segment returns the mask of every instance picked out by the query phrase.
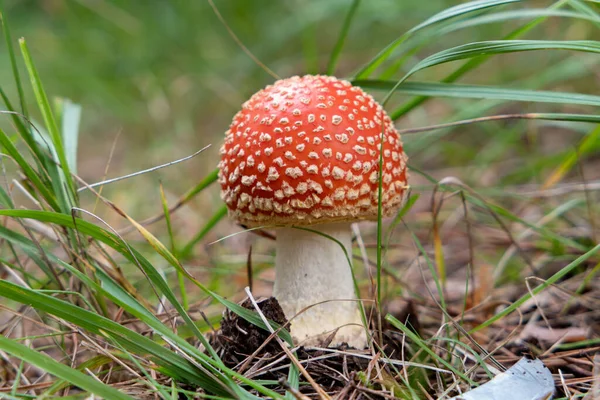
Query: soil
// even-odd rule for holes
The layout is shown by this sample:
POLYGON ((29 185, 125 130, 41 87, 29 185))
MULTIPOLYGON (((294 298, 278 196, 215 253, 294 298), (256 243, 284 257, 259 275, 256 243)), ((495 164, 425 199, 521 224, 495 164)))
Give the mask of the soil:
MULTIPOLYGON (((289 365, 289 360, 276 340, 269 340, 271 333, 250 323, 231 311, 225 310, 221 325, 221 329, 211 337, 211 343, 226 365, 250 378, 256 379, 277 380, 282 384, 281 393, 285 390, 289 365)), ((371 353, 367 350, 356 350, 344 344, 337 348, 327 351, 301 348, 295 348, 297 357, 313 380, 329 393, 343 394, 365 390, 362 383, 367 375, 372 374, 371 353)), ((271 297, 257 301, 258 305, 265 317, 281 325, 285 325, 287 321, 279 304, 275 298, 271 297)), ((398 318, 414 328, 419 326, 412 303, 408 301, 387 309, 398 318)), ((385 351, 388 356, 401 355, 401 336, 395 335, 384 324, 383 338, 385 351)), ((300 379, 300 393, 310 395, 315 392, 301 374, 300 379)), ((375 392, 368 393, 355 393, 357 399, 365 398, 380 399, 387 398, 375 392)), ((251 300, 247 299, 240 304, 247 309, 254 310, 251 300)))
MULTIPOLYGON (((270 335, 269 332, 252 324, 231 311, 227 309, 224 313, 219 332, 212 336, 212 344, 221 356, 224 363, 229 367, 234 367, 245 360, 250 356, 266 342, 270 335)), ((283 325, 287 323, 284 313, 276 299, 273 297, 256 301, 259 307, 266 318, 278 324, 283 325)), ((283 351, 276 340, 271 340, 265 344, 257 355, 259 357, 268 354, 276 354, 283 351)), ((255 310, 250 299, 246 299, 241 305, 246 309, 255 310)))

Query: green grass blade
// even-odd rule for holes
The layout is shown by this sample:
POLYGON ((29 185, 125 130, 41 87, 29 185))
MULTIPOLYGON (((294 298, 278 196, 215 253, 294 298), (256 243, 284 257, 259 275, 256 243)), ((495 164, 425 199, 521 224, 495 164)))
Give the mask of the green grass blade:
POLYGON ((209 173, 205 178, 194 187, 184 194, 182 197, 181 203, 185 203, 201 192, 217 180, 218 176, 218 167, 209 173))
POLYGON ((469 333, 475 332, 489 326, 495 322, 500 320, 517 309, 533 296, 537 295, 550 286, 552 286, 584 262, 600 251, 600 243, 557 272, 538 286, 517 300, 513 302, 507 307, 486 321, 471 330, 469 333))
MULTIPOLYGON (((23 123, 22 118, 29 120, 29 113, 27 107, 22 83, 17 63, 12 39, 6 15, 3 8, 4 4, 0 1, 0 18, 2 21, 3 32, 5 37, 6 46, 8 50, 11 66, 13 78, 16 86, 19 99, 20 107, 19 111, 14 108, 3 89, 0 86, 0 94, 8 110, 11 111, 11 118, 14 124, 22 138, 28 146, 30 151, 36 156, 34 158, 41 174, 43 170, 43 164, 47 162, 47 158, 36 144, 33 138, 32 130, 23 123)), ((42 181, 45 178, 42 174, 42 181)))
MULTIPOLYGON (((30 241, 29 240, 30 245, 28 250, 31 250, 27 253, 31 260, 38 266, 39 270, 45 274, 49 281, 59 284, 58 279, 56 275, 52 270, 51 266, 47 264, 46 259, 38 252, 39 246, 30 241)), ((17 236, 22 236, 2 226, 0 226, 0 237, 3 237, 12 243, 11 241, 12 237, 17 236)), ((37 279, 30 276, 26 273, 25 277, 29 283, 32 280, 37 283, 38 283, 37 279)), ((6 261, 7 260, 2 260, 5 265, 15 270, 15 267, 11 263, 6 261)), ((16 254, 13 254, 16 259, 16 254)))
POLYGON ((457 369, 450 363, 441 357, 428 346, 426 342, 419 337, 416 333, 404 324, 391 315, 387 314, 385 318, 390 323, 395 327, 401 330, 407 337, 424 351, 431 357, 451 371, 456 375, 472 386, 477 386, 477 384, 464 374, 457 369))
POLYGON ((14 204, 11 198, 4 188, 0 186, 0 205, 4 208, 14 208, 14 204))
POLYGON ((418 238, 414 233, 415 232, 410 232, 413 241, 426 262, 429 270, 432 276, 435 283, 439 298, 440 305, 445 312, 447 309, 446 301, 443 288, 441 284, 440 285, 441 278, 438 274, 438 270, 432 261, 427 252, 418 238))
POLYGON ((67 99, 61 99, 61 115, 60 119, 62 142, 63 140, 66 160, 72 173, 77 174, 77 154, 79 134, 79 127, 81 116, 81 106, 67 99))
POLYGON ((597 153, 600 149, 600 124, 594 130, 584 137, 582 141, 578 144, 574 150, 569 152, 561 163, 555 169, 545 181, 541 189, 547 189, 553 186, 561 180, 577 163, 582 157, 589 153, 597 153))
MULTIPOLYGON (((152 283, 156 285, 169 301, 177 310, 188 326, 205 347, 215 360, 220 360, 215 351, 194 323, 167 284, 164 278, 151 264, 147 263, 144 271, 152 283)), ((154 250, 180 272, 184 270, 178 259, 152 234, 140 224, 130 217, 126 216, 129 220, 148 242, 152 246, 154 250)), ((137 260, 134 260, 141 268, 142 264, 137 260)), ((129 253, 133 256, 133 251, 130 249, 129 253)))
MULTIPOLYGON (((80 363, 76 368, 79 371, 83 371, 86 369, 92 369, 99 368, 105 365, 109 364, 113 361, 110 357, 102 355, 98 355, 91 358, 80 363)), ((69 386, 69 382, 62 380, 58 380, 44 392, 40 394, 40 398, 44 399, 69 386)))
POLYGON ((520 2, 521 0, 504 1, 490 0, 481 0, 477 1, 469 2, 448 8, 433 16, 410 30, 409 33, 413 33, 422 29, 433 25, 442 21, 444 21, 454 17, 463 16, 470 13, 512 3, 520 2))
POLYGON ((19 102, 21 107, 20 113, 27 118, 29 114, 27 109, 25 97, 19 71, 17 65, 16 57, 13 45, 12 38, 9 27, 5 12, 4 11, 4 6, 3 2, 0 2, 0 18, 2 23, 3 31, 11 65, 14 81, 16 85, 19 98, 19 102))
MULTIPOLYGON (((545 227, 537 225, 519 217, 513 213, 504 208, 474 196, 469 191, 464 191, 465 197, 469 202, 481 208, 494 213, 499 217, 503 217, 513 222, 516 222, 533 230, 546 240, 551 241, 557 241, 565 246, 570 247, 579 251, 587 251, 588 248, 574 240, 562 236, 545 227)), ((409 166, 411 171, 418 174, 434 185, 439 185, 440 190, 452 192, 457 189, 452 186, 440 185, 437 180, 423 171, 413 166, 409 166)), ((417 245, 420 244, 417 238, 417 245)))
MULTIPOLYGON (((574 104, 583 105, 600 106, 600 96, 576 93, 530 90, 516 89, 479 85, 472 85, 449 83, 415 82, 404 82, 395 88, 395 92, 401 94, 434 97, 468 98, 481 99, 549 103, 560 104, 574 104)), ((395 87, 397 81, 365 80, 353 81, 353 84, 369 89, 384 90, 388 91, 395 87)))
POLYGON ((59 210, 60 208, 55 197, 53 192, 49 190, 35 170, 31 167, 27 161, 21 154, 6 133, 0 128, 0 144, 21 169, 24 175, 30 180, 33 185, 40 193, 44 199, 52 209, 59 210))
MULTIPOLYGON (((290 363, 290 368, 288 374, 288 382, 290 386, 294 389, 298 390, 299 386, 299 371, 295 363, 290 363)), ((295 400, 296 398, 293 394, 288 391, 285 396, 285 400, 295 400)))
MULTIPOLYGON (((161 202, 165 219, 171 252, 177 257, 177 251, 171 219, 171 215, 169 209, 168 204, 162 183, 160 183, 160 190, 161 202)), ((187 293, 185 288, 185 284, 184 275, 179 271, 177 271, 177 275, 180 293, 182 301, 182 305, 186 311, 189 309, 189 305, 187 293)))
POLYGON ((8 111, 10 112, 10 116, 14 125, 22 138, 25 142, 30 150, 35 156, 35 161, 41 171, 43 170, 42 163, 48 163, 48 158, 42 152, 35 141, 32 132, 23 122, 21 113, 15 110, 5 92, 0 87, 0 96, 3 100, 8 111))
POLYGON ((556 241, 564 245, 580 251, 585 251, 588 249, 576 241, 562 236, 545 227, 537 225, 519 217, 506 209, 497 205, 487 202, 485 203, 465 191, 465 196, 471 203, 490 210, 499 216, 503 217, 513 222, 519 223, 533 230, 546 240, 551 241, 556 241))
POLYGON ((512 11, 506 11, 478 16, 471 18, 449 21, 434 29, 429 30, 411 39, 394 58, 398 59, 380 75, 380 79, 389 79, 393 77, 404 64, 427 44, 431 44, 436 40, 444 40, 451 33, 462 30, 492 24, 506 23, 514 20, 533 19, 537 20, 546 19, 550 17, 559 18, 566 18, 590 21, 597 24, 600 23, 600 17, 583 13, 568 11, 549 9, 519 9, 512 11))
MULTIPOLYGON (((38 214, 37 218, 48 218, 48 222, 58 223, 64 226, 70 227, 72 225, 74 229, 91 236, 101 241, 105 241, 108 235, 111 239, 111 243, 118 243, 123 250, 117 250, 117 247, 111 246, 140 268, 153 285, 171 304, 177 311, 187 325, 215 360, 223 365, 215 351, 178 300, 161 273, 138 252, 117 236, 109 233, 92 224, 87 223, 83 220, 73 218, 68 224, 61 215, 46 213, 42 217, 38 214)), ((173 266, 179 270, 184 270, 174 255, 168 251, 164 245, 142 226, 130 217, 123 213, 122 215, 128 219, 144 237, 155 250, 159 254, 173 266)))
POLYGON ((170 397, 162 385, 159 384, 139 361, 122 347, 117 340, 113 340, 109 333, 105 335, 105 336, 113 345, 121 350, 124 356, 140 371, 141 371, 148 381, 147 384, 151 390, 155 390, 156 392, 161 394, 163 399, 167 399, 170 397))
MULTIPOLYGON (((578 41, 554 41, 532 40, 499 40, 495 41, 474 42, 441 51, 426 58, 418 63, 396 83, 385 98, 384 104, 388 101, 394 91, 399 86, 412 75, 421 70, 444 63, 466 59, 481 60, 479 57, 499 54, 528 51, 549 50, 566 50, 595 53, 600 53, 600 42, 588 40, 578 41)), ((395 120, 423 101, 427 97, 419 97, 391 113, 391 118, 395 120)), ((450 82, 454 79, 448 79, 443 82, 450 82)))
MULTIPOLYGON (((570 1, 569 2, 569 6, 578 11, 593 19, 595 21, 600 21, 600 13, 595 11, 594 10, 594 9, 583 2, 578 0, 572 0, 570 1)), ((596 26, 600 27, 600 22, 598 22, 596 26)))
POLYGON ((19 41, 22 52, 36 98, 39 107, 43 117, 61 166, 59 173, 60 179, 62 184, 60 192, 61 207, 64 213, 68 213, 75 204, 76 193, 76 189, 71 175, 71 171, 66 157, 61 136, 59 131, 58 126, 39 76, 35 67, 26 43, 24 39, 20 39, 19 41))
MULTIPOLYGON (((454 82, 467 73, 475 69, 489 59, 490 55, 486 55, 475 58, 472 58, 454 71, 441 80, 446 83, 454 82)), ((512 40, 522 36, 536 27, 546 20, 548 17, 540 17, 507 34, 503 39, 508 40, 512 40)), ((422 95, 411 100, 392 112, 390 116, 395 120, 405 114, 417 107, 429 98, 422 95)), ((572 0, 559 0, 548 8, 552 10, 556 10, 559 9, 572 0)))
POLYGON ((188 258, 191 254, 195 245, 206 236, 220 220, 224 218, 227 214, 227 207, 223 204, 213 215, 206 223, 202 228, 183 248, 180 253, 180 257, 184 259, 188 258))
POLYGON ((386 240, 385 245, 386 253, 390 246, 390 242, 393 232, 397 225, 401 222, 403 217, 407 214, 414 205, 419 198, 420 198, 420 194, 412 194, 405 202, 405 203, 394 218, 394 219, 389 225, 385 234, 386 240))
POLYGON ((576 19, 588 21, 596 23, 600 22, 600 18, 596 15, 586 13, 551 9, 518 9, 518 10, 499 12, 481 16, 450 24, 437 31, 435 36, 441 36, 462 29, 483 25, 494 23, 502 23, 508 21, 522 19, 534 19, 551 17, 576 19))
POLYGON ((591 40, 567 41, 533 40, 496 40, 490 41, 476 42, 458 46, 438 52, 422 60, 409 71, 402 80, 404 80, 415 73, 422 70, 439 64, 471 58, 484 55, 492 55, 517 52, 545 50, 566 50, 582 52, 600 53, 600 42, 591 40))
MULTIPOLYGON (((600 62, 600 58, 593 55, 586 57, 570 57, 547 68, 523 80, 514 83, 524 89, 536 89, 553 84, 558 81, 564 81, 584 78, 588 75, 590 70, 596 68, 600 62)), ((406 150, 410 154, 416 154, 427 149, 433 149, 433 144, 452 132, 456 132, 461 126, 455 125, 444 129, 440 129, 434 132, 409 137, 406 150)), ((469 107, 455 107, 455 111, 446 122, 452 122, 477 118, 487 114, 504 103, 502 100, 473 102, 469 107)), ((569 122, 600 122, 598 114, 593 115, 559 114, 542 114, 529 117, 550 120, 561 120, 569 122)), ((417 97, 423 99, 428 97, 417 97)))
POLYGON ((591 21, 597 24, 600 23, 600 17, 587 13, 583 13, 550 9, 520 9, 512 11, 506 11, 483 15, 470 18, 450 21, 444 23, 440 26, 422 33, 413 38, 395 55, 396 61, 391 65, 380 75, 380 79, 389 79, 393 77, 404 64, 408 60, 412 57, 427 44, 432 43, 435 39, 443 38, 456 31, 491 24, 505 23, 514 20, 547 18, 550 17, 567 18, 591 21))
POLYGON ((452 18, 463 16, 469 13, 475 12, 511 3, 519 2, 521 0, 478 0, 455 6, 447 9, 433 16, 422 23, 416 26, 392 42, 355 74, 355 79, 366 79, 385 61, 391 56, 395 49, 416 33, 421 30, 452 18))
POLYGON ((585 122, 594 123, 600 123, 600 115, 571 114, 567 113, 534 113, 530 114, 530 115, 537 119, 543 120, 558 121, 585 122))
POLYGON ((329 63, 327 69, 327 75, 334 75, 338 60, 342 50, 352 21, 358 7, 360 3, 360 0, 353 0, 349 10, 344 21, 339 37, 331 53, 329 63))
POLYGON ((89 392, 107 399, 124 400, 133 400, 133 398, 112 387, 105 384, 100 381, 82 373, 82 372, 59 363, 50 357, 42 353, 38 352, 5 337, 0 334, 0 349, 49 373, 55 376, 70 382, 74 385, 89 392))

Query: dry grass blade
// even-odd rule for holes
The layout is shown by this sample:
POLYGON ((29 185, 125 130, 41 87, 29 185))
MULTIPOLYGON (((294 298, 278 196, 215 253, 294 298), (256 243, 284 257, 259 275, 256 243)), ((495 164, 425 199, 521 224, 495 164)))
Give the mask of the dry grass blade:
POLYGON ((102 181, 91 184, 87 184, 76 191, 80 192, 89 189, 109 184, 123 180, 129 179, 140 175, 148 173, 180 163, 191 159, 208 149, 212 145, 207 145, 194 153, 190 155, 170 162, 153 167, 126 175, 123 176, 102 181))

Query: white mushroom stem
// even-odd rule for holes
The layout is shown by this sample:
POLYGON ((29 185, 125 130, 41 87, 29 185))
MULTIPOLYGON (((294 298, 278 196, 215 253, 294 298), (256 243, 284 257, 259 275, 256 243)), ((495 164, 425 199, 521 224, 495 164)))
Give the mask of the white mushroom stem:
POLYGON ((291 333, 295 341, 304 345, 320 346, 329 335, 339 328, 330 346, 337 346, 344 342, 353 347, 361 349, 366 347, 367 343, 366 333, 361 318, 348 259, 351 255, 351 223, 336 223, 313 226, 309 228, 334 238, 344 245, 344 249, 335 241, 313 232, 291 228, 282 228, 277 230, 276 249, 276 279, 273 293, 288 319, 293 318, 291 324, 291 333), (321 302, 325 303, 312 306, 321 302))

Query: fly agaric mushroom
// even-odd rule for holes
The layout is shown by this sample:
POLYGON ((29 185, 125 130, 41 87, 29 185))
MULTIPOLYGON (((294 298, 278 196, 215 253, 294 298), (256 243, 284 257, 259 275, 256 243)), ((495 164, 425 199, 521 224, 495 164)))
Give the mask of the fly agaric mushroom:
POLYGON ((235 116, 222 146, 219 176, 221 196, 228 206, 230 217, 249 227, 279 225, 276 237, 276 277, 273 292, 288 319, 292 318, 291 333, 296 341, 306 345, 320 345, 337 329, 331 345, 336 346, 344 342, 355 348, 364 348, 367 344, 365 328, 362 323, 353 283, 351 267, 345 254, 351 255, 351 223, 360 220, 376 220, 378 216, 378 191, 380 147, 383 133, 382 207, 384 216, 390 216, 402 203, 407 187, 406 159, 399 134, 383 108, 367 93, 346 81, 327 76, 298 76, 278 81, 253 95, 235 116), (338 240, 344 247, 327 237, 291 226, 308 227, 338 240))

